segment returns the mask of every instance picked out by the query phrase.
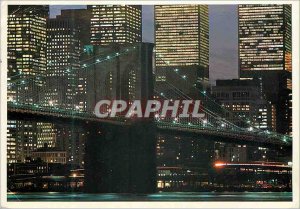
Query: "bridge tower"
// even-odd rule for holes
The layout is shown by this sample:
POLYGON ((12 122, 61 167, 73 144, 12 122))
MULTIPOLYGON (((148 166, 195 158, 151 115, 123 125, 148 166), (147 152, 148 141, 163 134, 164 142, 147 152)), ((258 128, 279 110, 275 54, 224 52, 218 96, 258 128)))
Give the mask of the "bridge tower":
MULTIPOLYGON (((88 133, 86 145, 85 160, 85 192, 102 192, 139 193, 151 193, 156 191, 156 142, 155 125, 151 119, 129 119, 127 124, 123 126, 96 124, 87 124, 88 133)), ((153 44, 143 43, 138 43, 129 45, 112 45, 105 47, 94 47, 91 57, 104 53, 108 53, 112 57, 113 53, 120 54, 117 59, 113 59, 110 61, 93 65, 87 70, 87 110, 92 112, 95 104, 102 99, 121 99, 129 101, 135 99, 147 100, 153 98, 153 77, 152 62, 153 44)))

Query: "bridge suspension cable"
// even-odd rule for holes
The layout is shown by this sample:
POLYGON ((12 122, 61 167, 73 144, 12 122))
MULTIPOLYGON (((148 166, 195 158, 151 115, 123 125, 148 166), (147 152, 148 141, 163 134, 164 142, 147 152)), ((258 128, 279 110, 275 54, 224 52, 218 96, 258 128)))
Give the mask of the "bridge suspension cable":
MULTIPOLYGON (((245 117, 242 117, 231 111, 221 105, 216 101, 207 95, 205 91, 203 91, 192 84, 188 82, 187 77, 186 75, 181 75, 179 74, 180 70, 181 69, 175 68, 172 66, 162 58, 162 55, 158 54, 157 53, 158 56, 157 57, 161 60, 168 66, 171 68, 172 68, 172 70, 180 79, 184 81, 190 86, 200 93, 202 96, 210 101, 219 108, 220 108, 225 112, 234 116, 236 120, 237 119, 245 124, 247 124, 251 126, 248 128, 254 131, 259 132, 262 134, 271 135, 275 137, 280 137, 278 138, 284 139, 284 141, 290 140, 291 142, 292 138, 289 136, 285 135, 274 132, 268 131, 270 130, 264 131, 256 127, 254 122, 249 118, 245 117)), ((167 81, 163 81, 161 82, 165 82, 167 81)))
MULTIPOLYGON (((231 122, 223 118, 219 115, 218 114, 213 112, 206 107, 207 106, 202 106, 202 108, 205 112, 207 114, 214 117, 214 119, 215 119, 222 122, 220 125, 225 127, 225 125, 228 125, 236 128, 240 130, 244 130, 231 122)), ((173 91, 177 93, 185 99, 187 99, 191 100, 193 99, 178 88, 167 81, 163 82, 163 83, 168 85, 173 91)), ((173 97, 172 97, 172 99, 177 99, 173 97)))
MULTIPOLYGON (((73 71, 77 71, 81 69, 84 69, 90 66, 101 63, 105 61, 110 61, 113 59, 125 54, 129 53, 132 49, 136 49, 135 45, 134 47, 131 47, 127 48, 121 52, 114 53, 104 56, 95 55, 79 62, 80 66, 80 68, 73 68, 69 66, 60 68, 56 68, 55 70, 66 70, 67 73, 71 73, 73 71), (94 59, 96 61, 89 64, 84 63, 84 62, 94 59)), ((26 80, 32 80, 36 78, 38 80, 47 75, 45 75, 35 74, 37 75, 28 76, 25 78, 20 78, 15 80, 9 81, 8 80, 8 85, 11 86, 20 81, 21 81, 21 85, 26 84, 26 80)), ((24 73, 20 73, 15 75, 9 77, 9 78, 13 78, 19 76, 25 75, 24 73)))

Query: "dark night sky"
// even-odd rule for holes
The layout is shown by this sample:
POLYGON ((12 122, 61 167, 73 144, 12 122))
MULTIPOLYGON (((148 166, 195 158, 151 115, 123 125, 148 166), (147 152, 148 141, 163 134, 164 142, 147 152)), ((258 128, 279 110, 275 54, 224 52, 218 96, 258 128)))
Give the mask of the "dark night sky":
MULTIPOLYGON (((210 32, 210 78, 212 82, 217 79, 237 78, 238 74, 238 32, 237 5, 210 5, 209 8, 210 32)), ((153 6, 143 6, 143 42, 154 42, 154 23, 153 6)), ((86 8, 86 6, 76 6, 67 5, 63 6, 50 6, 50 13, 51 17, 55 17, 55 15, 59 14, 61 9, 67 9, 86 8)))

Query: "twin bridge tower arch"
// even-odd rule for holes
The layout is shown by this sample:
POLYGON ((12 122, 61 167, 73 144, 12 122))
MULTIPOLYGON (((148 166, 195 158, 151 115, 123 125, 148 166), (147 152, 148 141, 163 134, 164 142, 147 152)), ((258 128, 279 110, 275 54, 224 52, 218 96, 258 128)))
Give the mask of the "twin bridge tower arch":
POLYGON ((93 112, 97 102, 104 99, 113 100, 120 100, 120 99, 128 101, 133 100, 147 100, 153 98, 154 90, 154 83, 152 59, 153 50, 154 44, 146 43, 137 43, 139 44, 109 45, 108 47, 94 46, 90 52, 85 54, 83 59, 87 61, 82 65, 86 66, 83 70, 85 71, 87 80, 86 90, 87 112, 93 112), (104 57, 105 60, 98 59, 97 57, 104 57))

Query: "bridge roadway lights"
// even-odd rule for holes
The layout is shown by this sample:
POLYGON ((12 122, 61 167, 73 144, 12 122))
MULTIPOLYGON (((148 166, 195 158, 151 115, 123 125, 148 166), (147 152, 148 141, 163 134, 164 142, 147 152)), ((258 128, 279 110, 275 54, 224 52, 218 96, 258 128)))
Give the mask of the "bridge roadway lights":
POLYGON ((95 122, 95 125, 86 127, 89 132, 86 144, 85 161, 85 192, 90 193, 156 193, 156 127, 154 123, 149 121, 138 121, 127 126, 102 125, 100 128, 95 122))

